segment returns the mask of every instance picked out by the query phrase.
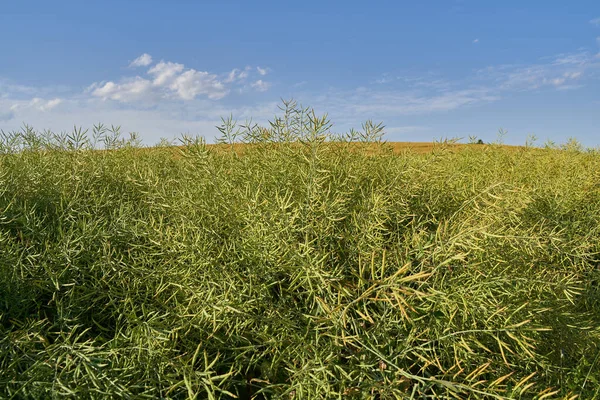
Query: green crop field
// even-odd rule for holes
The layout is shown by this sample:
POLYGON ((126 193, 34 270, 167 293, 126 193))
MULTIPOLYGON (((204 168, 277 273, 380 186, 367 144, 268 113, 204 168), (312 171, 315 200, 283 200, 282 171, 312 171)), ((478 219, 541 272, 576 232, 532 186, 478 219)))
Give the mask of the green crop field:
POLYGON ((265 128, 223 122, 219 146, 206 145, 202 139, 183 137, 181 146, 142 147, 135 139, 121 140, 117 129, 56 135, 27 129, 0 135, 0 398, 29 399, 132 399, 151 398, 174 399, 405 399, 436 398, 525 399, 600 398, 600 154, 571 142, 561 146, 506 148, 499 144, 473 145, 432 144, 424 153, 381 141, 381 126, 370 123, 344 136, 331 134, 328 120, 288 102, 282 115, 265 128))

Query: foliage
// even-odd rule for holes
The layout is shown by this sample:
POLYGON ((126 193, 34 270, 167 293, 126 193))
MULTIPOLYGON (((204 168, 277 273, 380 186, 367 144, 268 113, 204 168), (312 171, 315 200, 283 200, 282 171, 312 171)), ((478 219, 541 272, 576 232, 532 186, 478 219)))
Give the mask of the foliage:
POLYGON ((0 398, 260 398, 299 399, 326 398, 592 398, 600 395, 600 185, 600 157, 571 141, 562 149, 526 147, 511 151, 499 145, 471 146, 453 152, 442 142, 427 154, 395 154, 382 139, 383 126, 370 122, 346 135, 331 135, 329 120, 291 102, 285 102, 282 115, 266 128, 250 123, 239 127, 232 118, 222 121, 220 145, 207 145, 201 137, 183 137, 179 148, 163 140, 160 148, 142 148, 136 136, 123 140, 118 127, 96 126, 90 134, 78 128, 71 134, 38 133, 28 126, 20 132, 2 133, 0 163, 0 398))

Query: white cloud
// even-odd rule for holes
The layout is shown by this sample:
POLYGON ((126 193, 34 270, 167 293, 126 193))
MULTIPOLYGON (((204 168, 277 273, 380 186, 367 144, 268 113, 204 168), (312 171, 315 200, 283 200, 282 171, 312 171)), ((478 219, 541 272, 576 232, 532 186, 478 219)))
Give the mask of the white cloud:
POLYGON ((477 38, 473 40, 472 43, 478 43, 479 41, 479 39, 477 38))
POLYGON ((123 102, 139 101, 151 98, 152 86, 152 82, 146 79, 139 77, 132 78, 134 79, 125 80, 121 83, 109 82, 97 84, 98 83, 93 84, 88 88, 91 92, 92 95, 106 100, 107 99, 123 102))
POLYGON ((152 58, 149 54, 145 53, 144 53, 129 64, 129 67, 144 67, 149 66, 152 62, 152 58))
POLYGON ((40 105, 40 110, 44 111, 48 111, 53 109, 63 102, 62 101, 62 100, 58 98, 54 98, 46 102, 41 107, 40 105))
POLYGON ((595 18, 589 21, 591 24, 595 25, 600 26, 600 17, 596 18, 595 18))
POLYGON ((262 80, 258 80, 254 82, 253 82, 250 86, 258 91, 262 92, 266 91, 270 88, 271 84, 262 80))
MULTIPOLYGON (((131 78, 125 78, 118 82, 109 81, 92 84, 87 90, 92 96, 107 100, 115 100, 123 103, 142 102, 157 102, 161 99, 177 99, 189 101, 203 95, 210 99, 221 99, 229 93, 229 89, 219 79, 217 75, 185 67, 183 64, 161 61, 148 70, 149 79, 138 76, 131 78)), ((244 77, 244 71, 240 72, 234 70, 229 74, 239 80, 244 77)), ((225 82, 230 81, 226 78, 225 82)))
POLYGON ((148 70, 148 74, 154 76, 153 85, 158 87, 163 86, 167 86, 171 84, 176 78, 185 68, 183 64, 174 63, 170 62, 164 62, 162 61, 156 65, 148 70))
POLYGON ((175 80, 169 87, 177 93, 181 99, 187 100, 191 100, 195 98, 199 95, 205 95, 210 99, 220 99, 227 95, 228 91, 223 84, 217 79, 216 75, 209 74, 208 72, 202 72, 191 69, 178 76, 175 80))
MULTIPOLYGON (((140 102, 145 103, 157 103, 161 100, 176 99, 188 101, 204 96, 209 99, 221 99, 231 92, 231 86, 236 85, 240 88, 251 87, 259 91, 264 91, 271 87, 269 83, 259 80, 249 85, 244 82, 250 75, 254 68, 247 66, 243 69, 234 69, 225 75, 220 75, 185 67, 183 64, 165 61, 160 61, 146 71, 147 77, 138 76, 131 78, 123 78, 118 81, 97 82, 90 85, 86 91, 94 97, 126 103, 140 102)), ((147 66, 153 61, 149 55, 145 54, 132 62, 131 66, 147 66)), ((269 69, 257 67, 255 74, 266 74, 269 69)))
POLYGON ((161 62, 147 72, 154 76, 153 85, 156 87, 163 87, 167 88, 176 94, 180 99, 187 100, 191 100, 200 95, 205 95, 211 99, 219 99, 225 96, 228 92, 223 83, 218 80, 216 75, 192 69, 184 70, 184 65, 170 62, 161 62))
POLYGON ((256 68, 258 72, 261 76, 265 76, 268 72, 269 71, 265 68, 262 68, 257 66, 256 68))

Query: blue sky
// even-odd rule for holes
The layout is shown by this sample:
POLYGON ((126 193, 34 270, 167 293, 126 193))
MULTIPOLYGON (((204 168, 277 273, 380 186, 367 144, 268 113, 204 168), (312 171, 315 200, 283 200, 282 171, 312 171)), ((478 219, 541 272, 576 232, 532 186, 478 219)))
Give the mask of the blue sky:
POLYGON ((433 1, 188 1, 33 1, 3 2, 0 12, 0 130, 15 130, 27 123, 38 129, 69 130, 75 125, 88 127, 97 122, 120 125, 125 132, 137 131, 148 145, 183 133, 200 134, 211 140, 216 134, 215 124, 230 114, 241 120, 251 117, 262 123, 275 116, 281 98, 292 98, 331 117, 335 131, 345 131, 370 118, 386 124, 388 141, 420 141, 476 135, 486 141, 496 140, 499 127, 508 131, 505 143, 523 144, 530 133, 538 136, 540 144, 549 139, 561 143, 573 136, 587 146, 600 147, 600 1, 481 1, 461 0, 433 1))

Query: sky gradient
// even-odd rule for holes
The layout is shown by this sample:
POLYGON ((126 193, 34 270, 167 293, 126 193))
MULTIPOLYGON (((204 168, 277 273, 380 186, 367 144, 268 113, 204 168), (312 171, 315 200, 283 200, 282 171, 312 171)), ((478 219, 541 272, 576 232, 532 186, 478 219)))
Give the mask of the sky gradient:
POLYGON ((528 135, 536 135, 540 144, 547 140, 563 143, 573 136, 587 146, 600 147, 600 1, 569 1, 371 1, 155 1, 22 1, 3 4, 0 13, 0 130, 18 130, 26 123, 40 130, 69 131, 75 125, 89 128, 95 123, 121 125, 124 132, 137 131, 146 144, 157 143, 161 137, 172 139, 183 133, 204 135, 210 142, 217 133, 215 125, 230 114, 242 121, 251 117, 262 124, 276 115, 280 99, 292 98, 330 116, 336 132, 345 131, 368 119, 384 123, 389 141, 428 141, 446 138, 477 136, 487 142, 496 140, 499 128, 506 129, 505 143, 524 144, 528 135))

